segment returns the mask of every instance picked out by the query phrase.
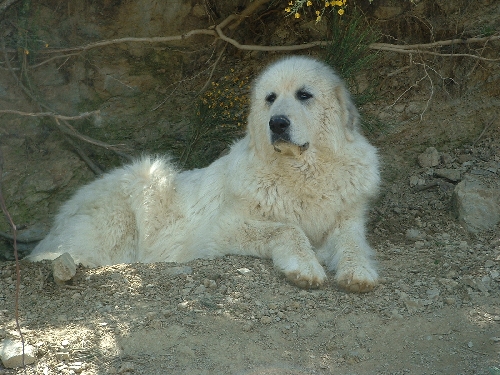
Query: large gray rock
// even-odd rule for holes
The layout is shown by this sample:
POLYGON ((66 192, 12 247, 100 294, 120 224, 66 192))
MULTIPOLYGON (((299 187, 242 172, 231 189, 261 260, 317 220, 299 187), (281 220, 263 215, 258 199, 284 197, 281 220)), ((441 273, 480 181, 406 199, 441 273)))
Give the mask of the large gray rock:
MULTIPOLYGON (((13 341, 9 339, 4 339, 0 345, 0 358, 3 364, 7 368, 15 368, 23 366, 23 347, 21 342, 13 341)), ((36 350, 33 346, 25 344, 24 347, 24 364, 26 365, 34 363, 36 359, 36 350)))
POLYGON ((455 188, 453 195, 453 206, 460 222, 465 226, 468 231, 475 233, 485 230, 492 229, 500 222, 500 189, 487 188, 478 181, 470 179, 463 179, 455 188))

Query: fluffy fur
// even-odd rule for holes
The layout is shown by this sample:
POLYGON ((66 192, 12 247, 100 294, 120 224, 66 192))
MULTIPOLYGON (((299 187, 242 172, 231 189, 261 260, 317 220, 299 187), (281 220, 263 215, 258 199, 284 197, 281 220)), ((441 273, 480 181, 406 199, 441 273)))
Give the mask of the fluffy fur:
POLYGON ((71 254, 75 261, 89 267, 134 262, 186 262, 196 258, 212 258, 230 254, 248 255, 272 259, 276 268, 282 271, 291 282, 305 288, 321 286, 327 276, 321 264, 335 272, 336 281, 346 290, 362 292, 372 290, 378 279, 370 247, 365 238, 365 212, 368 202, 376 193, 379 182, 379 170, 376 149, 367 142, 358 129, 358 114, 343 83, 329 67, 313 59, 305 57, 290 57, 278 61, 266 69, 254 83, 246 136, 232 146, 230 153, 203 169, 178 172, 167 159, 145 158, 110 173, 82 188, 62 207, 49 234, 33 251, 31 260, 52 259, 65 252, 71 254))

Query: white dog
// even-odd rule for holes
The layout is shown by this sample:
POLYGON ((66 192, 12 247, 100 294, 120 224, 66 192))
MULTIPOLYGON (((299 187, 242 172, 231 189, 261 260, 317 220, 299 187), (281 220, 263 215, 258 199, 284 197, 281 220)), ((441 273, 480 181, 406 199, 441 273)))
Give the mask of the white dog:
POLYGON ((372 251, 365 238, 364 225, 367 203, 377 192, 379 181, 379 169, 376 149, 359 133, 358 114, 343 83, 328 66, 308 57, 289 57, 276 62, 265 70, 255 82, 252 93, 247 135, 232 146, 230 153, 205 168, 178 173, 167 160, 144 158, 131 165, 118 169, 82 188, 62 207, 49 234, 33 251, 31 260, 52 259, 65 252, 71 254, 75 261, 89 267, 134 262, 185 262, 198 258, 212 258, 230 254, 248 255, 272 259, 275 267, 283 272, 290 281, 304 288, 321 286, 327 276, 320 262, 336 272, 336 281, 347 290, 361 292, 370 290, 376 285, 378 276, 372 258, 372 251))

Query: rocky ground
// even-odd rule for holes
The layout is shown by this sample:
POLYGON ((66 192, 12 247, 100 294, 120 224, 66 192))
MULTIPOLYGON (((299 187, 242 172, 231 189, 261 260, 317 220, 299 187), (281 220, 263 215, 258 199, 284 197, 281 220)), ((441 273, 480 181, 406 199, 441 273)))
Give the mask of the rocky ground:
MULTIPOLYGON (((364 106, 363 113, 381 120, 385 126, 366 135, 380 149, 383 181, 379 197, 369 210, 368 236, 376 251, 382 278, 380 285, 370 294, 350 294, 338 289, 331 278, 321 289, 308 291, 291 286, 266 260, 235 256, 181 264, 131 264, 93 269, 77 268, 75 277, 65 285, 54 282, 51 262, 20 264, 19 304, 16 309, 16 269, 10 240, 0 240, 0 375, 27 374, 94 374, 279 375, 287 374, 396 375, 407 374, 500 375, 500 149, 500 75, 497 63, 464 58, 428 58, 384 52, 377 65, 357 77, 361 87, 377 81, 376 100, 364 106), (26 369, 15 368, 20 359, 8 355, 21 341, 16 325, 17 312, 25 346, 26 369)), ((128 153, 164 152, 175 130, 185 127, 194 110, 192 97, 206 82, 233 72, 238 79, 253 76, 272 55, 227 50, 210 77, 219 50, 200 39, 197 44, 177 47, 127 45, 51 61, 40 55, 44 65, 30 64, 30 87, 62 114, 75 114, 100 109, 100 120, 72 123, 79 132, 111 144, 126 144, 128 153)), ((20 227, 20 239, 42 237, 61 203, 84 183, 96 177, 49 120, 3 113, 0 125, 0 149, 3 155, 2 189, 11 215, 20 227)), ((166 12, 158 2, 143 0, 135 2, 103 2, 102 7, 87 1, 73 7, 60 7, 60 2, 46 0, 34 13, 44 39, 57 46, 80 45, 95 40, 134 35, 173 35, 184 22, 186 29, 206 27, 207 20, 199 5, 184 4, 177 22, 163 22, 160 16, 166 12), (152 22, 140 21, 150 15, 152 22)), ((479 7, 463 8, 457 0, 439 3, 445 17, 432 19, 435 32, 444 33, 444 18, 466 30, 468 35, 481 35, 476 26, 498 27, 495 1, 484 0, 479 7)), ((26 98, 2 60, 0 64, 0 108, 36 112, 40 109, 26 98)), ((80 150, 104 170, 125 161, 106 150, 79 141, 80 150)), ((265 25, 276 29, 272 40, 254 40, 253 28, 246 40, 282 44, 303 41, 287 21, 265 25)), ((396 18, 399 37, 429 29, 424 12, 396 18)), ((497 58, 498 42, 490 42, 482 51, 497 58)), ((25 255, 34 244, 19 243, 20 254, 25 255)), ((221 11, 233 12, 234 3, 228 0, 221 11)), ((9 232, 7 223, 0 221, 0 232, 9 232)), ((431 16, 440 8, 432 2, 431 16)), ((12 63, 17 62, 15 52, 10 50, 12 63)), ((401 11, 401 7, 390 7, 386 11, 401 11)))
MULTIPOLYGON (((35 362, 27 366, 27 374, 332 374, 494 374, 500 363, 500 239, 498 227, 472 235, 452 214, 453 192, 457 181, 442 176, 442 169, 458 171, 460 180, 473 177, 498 190, 499 150, 498 137, 486 136, 473 146, 466 146, 451 153, 438 153, 437 166, 427 166, 423 158, 436 153, 432 150, 421 152, 420 160, 425 166, 406 167, 387 163, 393 151, 381 149, 388 169, 397 168, 399 176, 385 183, 381 196, 371 212, 370 239, 377 251, 383 281, 375 291, 363 295, 344 293, 330 280, 319 290, 305 291, 288 284, 267 260, 239 257, 195 261, 185 265, 165 264, 134 264, 92 269, 78 268, 75 278, 65 286, 53 282, 51 263, 32 264, 21 261, 20 322, 26 344, 33 346, 35 362)), ((15 263, 0 263, 1 339, 20 340, 15 325, 15 263)), ((23 371, 0 367, 0 374, 15 374, 23 371)))

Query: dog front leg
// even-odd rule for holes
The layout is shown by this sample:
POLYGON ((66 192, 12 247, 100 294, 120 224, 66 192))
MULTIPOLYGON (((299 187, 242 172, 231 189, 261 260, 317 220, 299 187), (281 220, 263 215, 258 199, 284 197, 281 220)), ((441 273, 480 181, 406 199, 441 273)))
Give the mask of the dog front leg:
POLYGON ((361 215, 358 217, 345 218, 336 224, 336 225, 329 234, 324 244, 318 251, 318 258, 331 270, 337 271, 335 278, 340 287, 351 292, 367 292, 373 289, 378 283, 378 277, 373 256, 373 251, 365 238, 364 223, 361 215))
POLYGON ((301 229, 292 225, 269 222, 252 221, 240 224, 237 228, 233 227, 236 231, 229 231, 234 235, 230 238, 226 237, 231 246, 229 253, 255 256, 263 258, 271 258, 276 268, 283 272, 289 281, 302 288, 318 288, 324 281, 326 277, 325 271, 319 263, 307 237, 301 229))

